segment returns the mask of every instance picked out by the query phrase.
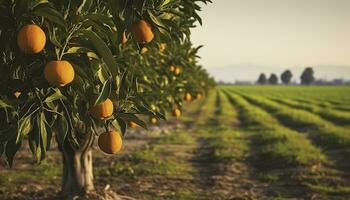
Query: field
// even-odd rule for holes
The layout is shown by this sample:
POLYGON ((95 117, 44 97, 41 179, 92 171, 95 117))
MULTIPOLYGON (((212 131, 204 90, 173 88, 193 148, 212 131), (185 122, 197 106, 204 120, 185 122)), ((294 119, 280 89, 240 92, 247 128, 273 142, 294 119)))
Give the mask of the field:
MULTIPOLYGON (((350 199, 350 87, 296 86, 221 86, 211 91, 205 100, 196 100, 185 105, 184 116, 179 120, 172 119, 152 128, 147 132, 139 128, 129 131, 126 136, 122 154, 115 156, 106 156, 95 149, 94 154, 94 169, 96 188, 101 191, 110 187, 125 199, 172 199, 176 200, 207 199, 213 200, 228 199, 350 199)), ((0 199, 59 199, 60 177, 62 164, 60 155, 54 146, 44 162, 34 167, 34 160, 30 155, 28 147, 21 150, 16 156, 14 169, 9 169, 1 162, 0 169, 0 199)))

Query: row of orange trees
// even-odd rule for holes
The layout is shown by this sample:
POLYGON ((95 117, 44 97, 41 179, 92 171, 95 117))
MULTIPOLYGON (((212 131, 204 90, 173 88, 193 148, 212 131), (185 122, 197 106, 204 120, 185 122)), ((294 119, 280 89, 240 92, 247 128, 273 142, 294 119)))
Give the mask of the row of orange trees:
POLYGON ((95 136, 100 136, 98 143, 102 151, 114 154, 120 150, 122 138, 128 126, 138 125, 147 128, 146 116, 154 123, 159 119, 165 119, 168 112, 180 117, 184 99, 201 98, 215 83, 197 62, 198 58, 197 53, 199 48, 192 45, 190 38, 190 28, 201 22, 198 12, 200 8, 199 3, 206 3, 210 0, 59 0, 0 0, 0 93, 0 153, 6 162, 11 166, 16 153, 21 147, 24 140, 28 141, 31 150, 38 163, 43 160, 52 140, 56 139, 63 156, 64 168, 62 178, 62 191, 70 197, 94 189, 92 167, 91 148, 94 143, 95 136))

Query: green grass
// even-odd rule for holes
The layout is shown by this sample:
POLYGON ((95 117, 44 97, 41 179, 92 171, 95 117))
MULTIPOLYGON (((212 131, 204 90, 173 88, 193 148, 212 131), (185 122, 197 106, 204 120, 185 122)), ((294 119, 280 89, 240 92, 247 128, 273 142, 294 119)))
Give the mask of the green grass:
POLYGON ((301 166, 311 166, 318 163, 323 163, 327 161, 326 157, 322 153, 318 148, 311 144, 311 143, 305 136, 294 131, 286 128, 278 123, 270 114, 257 107, 252 105, 240 96, 233 94, 227 94, 230 99, 239 107, 241 114, 241 124, 245 129, 247 131, 252 133, 251 137, 257 152, 252 155, 252 160, 259 170, 280 169, 301 166))
POLYGON ((213 158, 220 162, 232 162, 236 160, 240 160, 240 161, 244 160, 245 156, 248 151, 248 147, 246 141, 244 137, 240 132, 236 131, 229 127, 225 126, 218 126, 220 127, 215 127, 204 129, 200 132, 200 136, 205 137, 208 142, 209 147, 213 149, 213 158))
POLYGON ((281 86, 222 86, 219 88, 226 89, 232 89, 236 91, 243 92, 246 94, 251 94, 263 96, 268 97, 273 97, 287 99, 303 99, 309 101, 328 103, 329 105, 340 106, 338 105, 345 106, 350 106, 350 86, 285 86, 279 85, 281 86))
POLYGON ((270 112, 279 119, 280 122, 287 126, 297 130, 300 129, 307 129, 311 136, 315 142, 323 147, 326 147, 330 149, 335 148, 346 148, 346 149, 350 147, 350 132, 349 130, 331 123, 314 114, 304 110, 298 109, 294 109, 284 105, 282 105, 257 95, 244 95, 244 97, 254 104, 259 106, 265 109, 270 112))
POLYGON ((210 120, 215 119, 213 116, 213 115, 215 112, 215 105, 216 97, 217 93, 214 91, 212 91, 207 97, 204 104, 200 109, 199 116, 196 118, 195 123, 197 125, 202 126, 206 126, 216 124, 210 120))
POLYGON ((160 144, 170 144, 187 145, 191 145, 195 144, 195 140, 189 133, 184 130, 177 130, 177 131, 169 133, 162 137, 156 138, 155 142, 153 143, 160 144))
POLYGON ((114 163, 113 166, 106 168, 96 168, 95 170, 98 175, 107 175, 118 176, 122 175, 127 176, 140 176, 161 175, 165 175, 170 177, 181 176, 181 177, 188 176, 191 172, 191 167, 183 162, 179 162, 175 157, 168 154, 166 148, 162 147, 154 146, 145 146, 145 148, 140 149, 136 150, 118 162, 114 163))
POLYGON ((59 178, 61 171, 61 169, 62 165, 53 164, 48 162, 44 160, 40 165, 36 165, 31 168, 30 171, 23 171, 14 169, 10 169, 4 172, 0 172, 0 188, 4 187, 4 189, 24 180, 27 182, 38 180, 38 179, 43 180, 46 182, 53 182, 59 178))
POLYGON ((307 187, 311 190, 315 192, 328 194, 329 195, 341 195, 350 194, 350 187, 335 185, 317 184, 306 184, 307 187))
POLYGON ((321 107, 315 104, 298 102, 299 101, 295 101, 288 99, 282 99, 272 98, 270 99, 274 101, 290 107, 304 110, 309 111, 320 116, 321 117, 332 122, 333 123, 340 125, 349 125, 350 123, 350 112, 341 111, 337 110, 327 107, 321 107))

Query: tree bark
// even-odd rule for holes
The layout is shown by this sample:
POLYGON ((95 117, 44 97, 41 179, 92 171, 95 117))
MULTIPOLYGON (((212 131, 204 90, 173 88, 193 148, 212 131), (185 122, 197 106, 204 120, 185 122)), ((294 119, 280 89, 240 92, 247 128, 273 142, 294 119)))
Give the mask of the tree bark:
POLYGON ((68 199, 73 199, 78 196, 82 196, 93 191, 94 191, 93 174, 93 167, 92 150, 91 148, 93 143, 94 137, 92 133, 88 140, 87 140, 81 149, 75 149, 67 142, 65 142, 64 147, 61 149, 63 161, 63 170, 61 187, 63 195, 68 199))

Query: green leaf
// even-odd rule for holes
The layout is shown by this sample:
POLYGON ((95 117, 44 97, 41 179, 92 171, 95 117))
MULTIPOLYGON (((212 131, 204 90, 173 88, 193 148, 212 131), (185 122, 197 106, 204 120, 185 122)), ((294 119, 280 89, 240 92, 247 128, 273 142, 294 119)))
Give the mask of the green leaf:
POLYGON ((45 126, 46 121, 44 113, 41 113, 37 119, 39 120, 37 121, 39 133, 41 137, 41 146, 44 154, 46 152, 47 146, 47 135, 46 124, 45 126))
POLYGON ((47 97, 44 102, 49 103, 55 101, 55 100, 64 99, 64 97, 61 92, 58 88, 54 88, 55 93, 47 97))
POLYGON ((94 21, 95 23, 99 23, 103 26, 107 25, 108 27, 109 25, 110 29, 115 28, 115 25, 112 19, 109 17, 103 14, 95 13, 91 14, 89 14, 84 16, 84 18, 94 21))
POLYGON ((12 107, 10 105, 5 102, 5 101, 0 99, 0 108, 12 107))
POLYGON ((68 123, 66 119, 62 116, 58 115, 58 117, 56 123, 57 130, 56 134, 57 140, 59 145, 63 146, 65 140, 68 132, 68 123))
POLYGON ((120 82, 119 89, 119 98, 124 100, 125 99, 126 99, 129 87, 127 84, 127 80, 128 70, 125 70, 122 76, 122 78, 120 82))
MULTIPOLYGON (((124 120, 120 118, 117 118, 117 121, 119 125, 121 131, 124 137, 126 130, 127 126, 124 120)), ((117 126, 113 124, 113 123, 112 121, 113 126, 115 127, 117 126)))
POLYGON ((32 9, 31 10, 38 6, 42 4, 46 4, 50 2, 47 0, 35 0, 32 2, 30 2, 28 7, 30 8, 28 9, 32 9))
POLYGON ((22 142, 16 143, 16 141, 14 137, 13 139, 7 142, 6 144, 4 157, 6 162, 9 167, 12 167, 13 161, 13 159, 15 155, 20 148, 22 144, 22 142))
POLYGON ((88 48, 84 47, 72 47, 68 49, 65 53, 66 54, 74 54, 85 53, 92 52, 92 50, 88 48))
POLYGON ((90 30, 80 30, 79 33, 81 36, 87 38, 93 45, 96 49, 98 53, 102 58, 103 60, 107 65, 109 69, 113 76, 114 78, 118 73, 117 68, 117 64, 114 58, 112 53, 106 44, 97 34, 90 30))
POLYGON ((131 121, 137 124, 147 130, 148 130, 147 124, 137 117, 135 114, 131 113, 118 113, 118 117, 119 117, 126 121, 131 121))
POLYGON ((23 137, 29 133, 33 127, 32 123, 32 119, 31 115, 30 115, 26 117, 22 120, 18 122, 18 128, 16 142, 17 143, 21 141, 23 137))
POLYGON ((42 5, 44 6, 39 6, 34 9, 33 13, 38 16, 42 16, 43 17, 49 21, 50 21, 59 25, 65 29, 67 29, 67 27, 66 23, 62 14, 55 9, 50 7, 47 5, 42 5))
POLYGON ((77 14, 84 13, 88 11, 89 11, 89 10, 91 7, 93 3, 93 0, 83 0, 83 1, 77 10, 77 14))
POLYGON ((110 95, 112 87, 112 83, 111 79, 107 79, 104 84, 100 93, 94 104, 95 105, 99 104, 105 101, 110 95))

